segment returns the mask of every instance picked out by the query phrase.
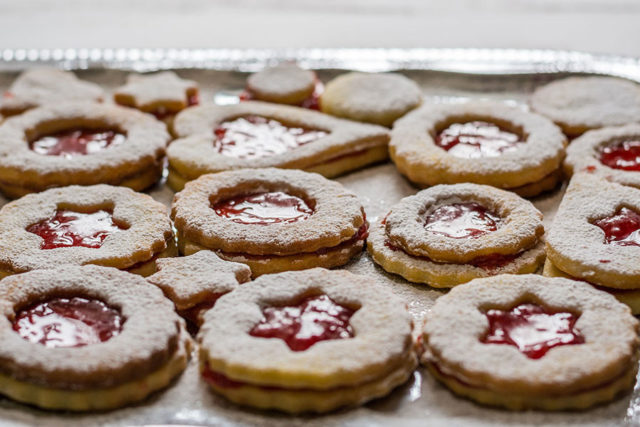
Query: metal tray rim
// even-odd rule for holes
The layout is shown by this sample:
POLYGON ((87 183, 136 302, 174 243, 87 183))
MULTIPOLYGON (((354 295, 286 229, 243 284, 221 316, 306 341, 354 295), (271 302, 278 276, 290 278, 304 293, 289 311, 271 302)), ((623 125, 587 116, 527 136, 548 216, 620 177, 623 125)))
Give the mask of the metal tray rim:
POLYGON ((53 49, 0 49, 0 71, 18 71, 26 67, 39 66, 55 66, 67 69, 116 69, 142 72, 166 69, 191 68, 242 71, 256 71, 269 64, 284 61, 296 61, 305 67, 319 69, 335 68, 365 71, 416 70, 429 70, 458 73, 483 74, 587 73, 613 75, 640 81, 640 58, 566 50, 458 48, 326 48, 280 49, 189 49, 161 48, 157 49, 137 48, 57 48, 53 49))

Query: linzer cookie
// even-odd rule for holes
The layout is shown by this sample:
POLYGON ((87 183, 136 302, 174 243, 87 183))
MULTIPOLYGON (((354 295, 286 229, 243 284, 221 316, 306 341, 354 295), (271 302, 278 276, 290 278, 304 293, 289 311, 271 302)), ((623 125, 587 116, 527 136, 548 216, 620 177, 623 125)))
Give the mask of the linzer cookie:
POLYGON ((104 92, 98 85, 78 79, 72 72, 49 68, 35 68, 24 72, 16 79, 0 99, 0 115, 7 117, 21 113, 29 109, 45 105, 56 105, 60 103, 73 101, 82 102, 101 102, 104 97, 104 92))
POLYGON ((589 130, 603 127, 623 125, 640 122, 640 86, 636 83, 618 78, 597 76, 599 77, 571 77, 554 81, 537 89, 533 94, 530 100, 530 105, 533 110, 553 120, 570 137, 576 137, 589 130))
POLYGON ((5 121, 0 127, 0 191, 13 198, 55 187, 74 185, 108 184, 125 186, 137 190, 142 190, 152 185, 161 177, 165 150, 169 137, 164 124, 146 114, 122 107, 92 103, 62 103, 34 109, 5 121))
POLYGON ((147 281, 161 288, 167 297, 173 301, 179 314, 194 325, 199 326, 202 322, 202 315, 215 304, 218 298, 234 289, 241 284, 250 280, 251 270, 246 265, 222 260, 213 251, 203 250, 189 256, 158 259, 157 264, 158 271, 151 276, 147 277, 147 281))
POLYGON ((579 280, 583 280, 610 292, 631 307, 634 313, 640 313, 640 237, 640 190, 606 181, 587 174, 576 174, 573 178, 561 203, 549 233, 546 247, 548 259, 545 274, 551 276, 563 275, 579 280))
POLYGON ((399 118, 420 105, 422 101, 422 94, 420 88, 416 83, 400 74, 388 73, 380 74, 352 72, 341 75, 330 81, 320 99, 320 107, 323 112, 340 117, 358 121, 367 122, 389 127, 399 118))
POLYGON ((36 269, 53 268, 61 264, 73 264, 77 265, 94 264, 113 267, 146 276, 154 273, 156 269, 156 258, 174 256, 177 252, 171 224, 167 214, 167 208, 147 195, 135 192, 126 188, 103 185, 92 186, 73 186, 48 190, 41 193, 29 195, 5 205, 0 210, 0 277, 36 269))
POLYGON ((319 109, 318 101, 320 94, 324 91, 324 86, 313 71, 303 69, 293 63, 283 63, 272 67, 268 67, 248 77, 245 91, 241 96, 241 100, 256 100, 275 103, 292 105, 315 110, 319 109))
POLYGON ((188 255, 204 249, 212 250, 223 259, 246 264, 251 268, 253 276, 289 270, 300 270, 319 266, 328 268, 342 265, 361 252, 368 232, 368 226, 362 206, 355 195, 338 183, 326 179, 319 175, 300 171, 276 169, 246 169, 203 176, 187 185, 184 190, 175 196, 172 206, 172 214, 178 234, 178 243, 181 253, 188 255))
POLYGON ((604 128, 587 132, 573 141, 567 150, 567 157, 564 164, 567 175, 584 172, 621 184, 640 188, 640 124, 633 124, 624 126, 604 128))
POLYGON ((369 277, 355 275, 349 272, 313 269, 265 276, 222 297, 211 311, 205 313, 205 321, 199 333, 201 374, 213 391, 236 403, 263 409, 275 409, 291 413, 310 412, 327 412, 343 406, 354 406, 385 395, 408 379, 417 365, 411 336, 412 321, 402 301, 369 277))
POLYGON ((560 129, 544 117, 496 102, 470 102, 462 104, 437 104, 425 105, 399 120, 394 126, 389 148, 391 157, 400 172, 413 182, 421 186, 470 182, 489 185, 513 191, 524 197, 530 197, 554 188, 562 178, 561 164, 564 157, 566 140, 560 129))
POLYGON ((103 410, 113 409, 142 400, 155 391, 165 388, 186 366, 190 344, 183 322, 176 314, 170 301, 164 298, 160 290, 150 285, 138 276, 110 268, 95 266, 63 266, 54 269, 33 271, 3 279, 0 288, 0 309, 3 319, 0 325, 0 393, 14 400, 47 409, 74 411, 103 410))
POLYGON ((387 271, 402 276, 409 281, 427 284, 434 287, 452 287, 476 278, 506 273, 533 273, 543 264, 545 255, 544 251, 542 215, 531 203, 510 192, 476 184, 456 184, 435 186, 403 199, 380 221, 371 228, 367 243, 368 249, 374 261, 387 271))
POLYGON ((170 120, 180 111, 190 106, 199 105, 199 93, 197 83, 191 80, 182 79, 173 72, 167 71, 158 73, 142 75, 132 74, 128 76, 126 84, 117 89, 114 94, 114 100, 117 104, 138 109, 144 112, 152 114, 161 120, 170 120))
POLYGON ((579 410, 610 401, 633 388, 636 377, 638 361, 638 322, 627 307, 608 294, 597 290, 585 283, 559 278, 547 278, 537 275, 501 275, 490 278, 478 279, 454 289, 437 300, 428 317, 422 338, 424 349, 421 361, 437 379, 454 393, 482 404, 517 410, 534 409, 553 411, 558 410, 579 410))
POLYGON ((316 266, 333 267, 345 264, 351 258, 361 252, 369 228, 362 207, 356 196, 337 183, 327 180, 316 174, 276 169, 258 169, 234 171, 204 176, 186 186, 184 190, 175 196, 171 213, 178 233, 178 242, 181 252, 188 255, 203 249, 213 250, 223 259, 248 264, 254 276, 281 271, 311 268, 316 266))
POLYGON ((168 184, 175 190, 180 190, 186 182, 194 179, 203 174, 233 169, 273 167, 292 169, 302 169, 332 177, 387 159, 388 132, 382 127, 339 119, 321 113, 300 108, 254 101, 248 101, 235 105, 222 106, 210 105, 191 108, 179 114, 174 121, 174 131, 182 138, 173 142, 168 149, 169 163, 169 173, 168 184))

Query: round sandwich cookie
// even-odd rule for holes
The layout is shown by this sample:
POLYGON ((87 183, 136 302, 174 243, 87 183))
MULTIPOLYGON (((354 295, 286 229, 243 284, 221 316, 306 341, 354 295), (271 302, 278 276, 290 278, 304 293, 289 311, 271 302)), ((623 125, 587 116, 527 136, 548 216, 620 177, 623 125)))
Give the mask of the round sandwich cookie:
POLYGON ((191 345, 182 320, 174 311, 172 303, 162 295, 161 291, 138 276, 110 268, 95 266, 63 266, 53 269, 38 270, 5 278, 0 284, 0 393, 14 400, 47 409, 73 411, 110 410, 143 400, 153 392, 167 387, 186 367, 191 345))
POLYGON ((610 182, 588 174, 583 173, 574 175, 555 216, 554 221, 549 231, 546 245, 547 259, 545 274, 551 276, 562 276, 585 281, 611 293, 632 308, 633 314, 640 314, 640 266, 637 261, 640 256, 640 190, 610 182))
POLYGON ((389 148, 391 157, 400 172, 417 185, 425 187, 440 184, 451 184, 469 182, 488 185, 512 191, 524 197, 531 197, 555 188, 562 179, 562 161, 565 155, 566 139, 558 127, 544 117, 499 102, 478 101, 459 104, 426 104, 396 122, 393 129, 389 148))
POLYGON ((56 105, 62 102, 102 102, 104 98, 104 92, 98 85, 78 79, 73 72, 50 68, 32 68, 20 74, 0 99, 0 115, 7 117, 22 113, 27 110, 44 105, 56 105))
POLYGON ((456 184, 435 186, 403 199, 389 211, 386 216, 371 228, 367 243, 368 250, 375 262, 388 272, 398 274, 412 282, 423 283, 439 288, 453 287, 476 278, 506 273, 521 274, 534 272, 543 264, 545 256, 544 249, 542 215, 531 203, 510 192, 479 184, 456 184))
POLYGON ((275 66, 266 68, 248 77, 245 90, 240 97, 242 101, 255 100, 281 104, 287 104, 315 110, 319 109, 319 98, 325 87, 313 71, 303 69, 294 63, 282 63, 275 66))
POLYGON ((640 122, 640 85, 631 81, 613 77, 591 76, 589 77, 571 77, 554 81, 539 88, 532 95, 529 103, 532 110, 547 117, 560 126, 565 134, 570 137, 576 137, 589 130, 611 126, 617 126, 640 122))
POLYGON ((320 109, 325 113, 348 119, 391 127, 396 120, 417 107, 422 103, 422 93, 420 87, 414 82, 401 74, 391 73, 372 73, 350 72, 339 76, 330 81, 320 99, 320 109))
POLYGON ((536 409, 549 411, 580 410, 611 401, 633 388, 638 366, 638 322, 627 307, 611 296, 585 283, 559 278, 550 278, 537 275, 500 275, 489 278, 477 279, 456 288, 436 301, 425 324, 422 340, 424 351, 420 360, 439 382, 456 394, 482 404, 516 410, 536 409))
POLYGON ((205 321, 198 335, 200 346, 200 364, 202 376, 214 392, 235 403, 262 409, 274 409, 290 413, 313 412, 326 412, 345 406, 355 406, 386 395, 409 378, 416 367, 416 357, 412 337, 412 320, 403 302, 395 295, 369 277, 355 275, 346 271, 333 271, 318 269, 267 275, 222 297, 205 316, 205 321))
POLYGON ((351 258, 361 253, 368 233, 368 225, 363 208, 357 197, 338 183, 326 179, 319 175, 295 170, 271 169, 245 169, 201 176, 174 197, 171 215, 177 230, 179 250, 182 254, 189 255, 204 249, 212 250, 224 260, 243 263, 249 266, 254 277, 264 274, 317 267, 330 268, 346 264, 351 258))
POLYGON ((41 193, 29 195, 5 205, 0 209, 0 277, 36 269, 53 268, 62 264, 72 264, 77 265, 94 264, 112 267, 146 276, 156 272, 156 259, 177 255, 177 249, 166 206, 145 194, 137 193, 127 188, 104 185, 82 187, 74 186, 48 190, 41 193))
POLYGON ((388 159, 388 131, 382 127, 339 119, 318 112, 296 107, 253 101, 246 101, 239 104, 222 106, 210 105, 191 108, 179 114, 174 121, 174 132, 181 138, 172 142, 168 149, 169 165, 168 185, 176 191, 182 190, 185 183, 203 174, 235 169, 275 167, 290 169, 301 169, 322 174, 327 177, 333 177, 388 159))
POLYGON ((244 264, 225 261, 218 257, 213 251, 203 250, 192 255, 181 257, 163 258, 157 260, 157 273, 147 277, 147 281, 161 288, 167 298, 174 302, 177 312, 193 326, 201 326, 203 313, 213 307, 218 298, 236 288, 241 284, 249 281, 251 276, 251 269, 244 264))
POLYGON ((21 115, 6 120, 0 127, 0 191, 12 198, 54 187, 77 185, 109 184, 129 187, 137 191, 145 189, 157 182, 162 174, 165 148, 170 138, 164 124, 146 114, 123 107, 93 103, 61 103, 33 109, 21 115))
POLYGON ((113 98, 115 103, 124 106, 138 109, 144 112, 152 114, 157 118, 170 124, 177 113, 188 107, 199 105, 199 91, 197 83, 191 80, 183 79, 173 72, 166 71, 152 74, 130 74, 127 78, 126 84, 116 89, 113 98))

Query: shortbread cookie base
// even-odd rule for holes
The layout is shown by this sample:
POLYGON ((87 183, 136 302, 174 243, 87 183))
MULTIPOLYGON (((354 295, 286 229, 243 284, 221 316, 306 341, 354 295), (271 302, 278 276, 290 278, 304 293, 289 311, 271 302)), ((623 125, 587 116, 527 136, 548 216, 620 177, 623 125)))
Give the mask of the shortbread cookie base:
POLYGON ((383 377, 352 387, 342 387, 326 390, 290 389, 267 387, 265 388, 248 384, 235 387, 217 387, 209 382, 209 386, 216 392, 234 403, 264 409, 274 409, 290 413, 314 412, 319 413, 328 412, 341 407, 360 405, 373 399, 385 396, 395 388, 407 381, 417 366, 417 358, 412 353, 405 363, 383 377))
POLYGON ((51 410, 83 411, 104 410, 110 410, 143 400, 152 393, 168 386, 174 378, 186 368, 190 346, 188 339, 183 339, 184 344, 181 344, 175 355, 161 368, 142 379, 121 384, 115 387, 103 389, 73 390, 65 390, 50 388, 17 380, 4 374, 0 374, 0 393, 16 401, 51 410))
POLYGON ((484 405, 500 407, 516 411, 531 409, 550 411, 571 410, 580 410, 614 400, 618 396, 631 389, 635 382, 637 371, 637 363, 633 363, 633 368, 628 370, 619 377, 599 387, 569 395, 528 396, 511 393, 505 394, 497 392, 493 390, 474 387, 464 383, 453 376, 445 375, 432 363, 425 363, 426 367, 435 378, 457 395, 467 398, 484 405))
MULTIPOLYGON (((619 301, 627 305, 631 310, 633 315, 640 315, 640 289, 634 290, 627 290, 603 287, 596 285, 592 285, 597 288, 614 296, 619 301)), ((543 275, 549 277, 561 277, 576 280, 580 280, 582 279, 577 279, 559 269, 548 259, 545 262, 543 270, 543 275)))
MULTIPOLYGON (((151 168, 138 172, 117 182, 105 182, 105 184, 128 187, 135 191, 142 191, 150 187, 161 179, 163 171, 163 166, 162 162, 159 162, 151 168)), ((0 192, 9 198, 16 199, 31 193, 43 191, 48 188, 35 188, 13 185, 9 183, 0 181, 0 192)))
POLYGON ((529 198, 537 196, 541 194, 555 189, 559 183, 563 181, 564 175, 562 168, 559 168, 539 181, 513 188, 506 188, 506 190, 512 191, 522 197, 529 198))
POLYGON ((400 275, 410 282, 423 283, 436 288, 448 288, 456 286, 477 278, 493 276, 499 274, 521 274, 534 273, 543 264, 545 257, 544 241, 539 241, 534 247, 524 251, 512 261, 505 265, 494 269, 486 269, 468 264, 441 263, 430 260, 425 257, 417 257, 409 255, 399 247, 394 250, 387 245, 384 227, 379 224, 371 228, 367 243, 367 249, 375 262, 388 272, 400 275))
POLYGON ((125 269, 126 271, 146 277, 154 274, 157 270, 156 262, 158 258, 165 258, 178 256, 178 249, 175 240, 172 236, 167 242, 167 248, 160 253, 152 257, 149 261, 137 264, 132 267, 125 269))
POLYGON ((178 239, 178 247, 182 255, 190 255, 202 250, 213 250, 218 256, 224 260, 246 264, 250 269, 254 278, 264 274, 269 274, 287 271, 304 270, 316 267, 331 268, 337 267, 345 264, 353 257, 361 253, 364 245, 364 240, 358 240, 351 244, 345 245, 339 245, 335 248, 329 248, 321 254, 315 252, 284 256, 268 256, 268 255, 257 257, 249 255, 237 254, 229 254, 205 247, 199 244, 179 236, 178 239))
MULTIPOLYGON (((362 168, 369 165, 387 160, 389 158, 387 145, 371 147, 357 154, 347 154, 325 162, 302 169, 303 171, 319 173, 327 178, 333 178, 362 168)), ((167 180, 167 185, 173 190, 177 192, 182 190, 186 183, 198 177, 190 179, 181 174, 174 168, 169 165, 169 172, 167 180)))

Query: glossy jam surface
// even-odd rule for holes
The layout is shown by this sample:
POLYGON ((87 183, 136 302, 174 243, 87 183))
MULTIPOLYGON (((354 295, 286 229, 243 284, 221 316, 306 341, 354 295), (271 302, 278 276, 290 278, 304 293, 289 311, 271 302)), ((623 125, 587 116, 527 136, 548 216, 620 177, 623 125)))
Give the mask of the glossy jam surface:
POLYGON ((75 129, 63 131, 53 134, 44 136, 30 143, 30 148, 38 154, 56 156, 62 156, 66 158, 70 158, 74 156, 92 154, 103 150, 109 147, 122 144, 126 139, 125 135, 112 130, 103 130, 75 129))
POLYGON ((234 222, 244 224, 249 224, 266 225, 278 223, 291 223, 304 220, 310 217, 313 213, 313 209, 310 208, 303 199, 283 192, 266 192, 236 197, 216 203, 213 208, 217 215, 223 217, 227 218, 234 222))
POLYGON ((500 217, 493 213, 483 206, 475 202, 468 202, 466 203, 455 203, 438 207, 430 214, 426 218, 424 225, 427 231, 438 234, 457 239, 468 238, 472 239, 497 230, 502 221, 500 217))
POLYGON ((13 322, 13 329, 23 338, 33 343, 37 343, 50 347, 80 347, 107 341, 120 333, 122 329, 123 319, 118 311, 97 300, 75 297, 70 299, 66 298, 57 298, 28 307, 18 312, 13 322))
POLYGON ((64 247, 72 247, 77 246, 91 248, 100 248, 104 240, 110 235, 125 228, 114 223, 112 213, 102 209, 92 213, 82 213, 69 210, 58 210, 53 217, 29 226, 26 230, 39 236, 44 240, 40 249, 52 249, 64 247))
POLYGON ((611 168, 632 171, 640 171, 640 138, 638 138, 615 143, 604 147, 600 151, 600 159, 601 163, 611 168))
POLYGON ((610 217, 599 219, 593 223, 605 232, 605 243, 608 244, 623 246, 640 246, 640 214, 629 208, 623 207, 614 215, 610 217))
POLYGON ((298 304, 289 306, 267 307, 263 309, 263 319, 251 329, 250 334, 255 337, 270 338, 279 338, 285 341, 289 348, 294 351, 304 351, 319 341, 352 338, 354 333, 349 321, 355 310, 339 305, 325 295, 320 295, 306 298, 298 304))
POLYGON ((214 129, 214 146, 218 152, 224 155, 244 159, 266 157, 283 153, 291 149, 311 143, 327 135, 326 131, 296 127, 289 127, 276 120, 254 115, 249 115, 224 122, 214 129))
POLYGON ((508 152, 516 150, 519 144, 524 143, 519 135, 507 131, 492 123, 481 121, 473 121, 464 123, 456 123, 452 124, 441 132, 435 139, 435 144, 447 151, 453 156, 463 158, 473 158, 496 157, 508 152))
POLYGON ((551 312, 536 304, 525 303, 508 310, 490 309, 485 314, 489 323, 489 331, 482 341, 484 343, 512 345, 529 358, 538 359, 542 357, 552 348, 558 346, 584 343, 584 338, 574 326, 579 316, 568 312, 551 312))

